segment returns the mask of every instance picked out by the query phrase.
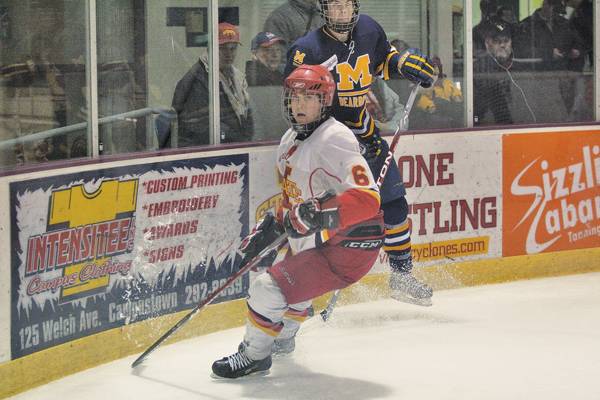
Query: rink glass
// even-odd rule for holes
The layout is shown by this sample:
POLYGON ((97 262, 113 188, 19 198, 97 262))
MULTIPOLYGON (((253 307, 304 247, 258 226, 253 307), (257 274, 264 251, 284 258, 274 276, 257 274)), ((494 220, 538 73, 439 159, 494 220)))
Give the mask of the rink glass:
MULTIPOLYGON (((212 21, 223 21, 239 25, 240 41, 234 66, 244 74, 247 61, 252 60, 251 41, 264 27, 271 12, 288 1, 282 0, 259 0, 147 1, 143 0, 25 1, 7 0, 0 7, 1 79, 0 170, 4 171, 72 159, 136 153, 190 146, 180 137, 181 123, 171 106, 176 85, 203 54, 212 66, 211 56, 218 53, 210 34, 218 32, 212 21), (218 10, 218 16, 211 19, 211 10, 218 10)), ((472 30, 482 19, 479 1, 443 0, 363 0, 360 13, 370 15, 381 24, 389 39, 401 51, 407 46, 420 48, 432 57, 443 79, 432 89, 422 92, 409 118, 412 131, 450 130, 484 126, 596 122, 595 72, 590 56, 590 38, 585 39, 586 47, 579 50, 587 58, 581 67, 555 65, 551 68, 539 60, 538 53, 522 52, 523 41, 517 47, 515 67, 511 72, 512 79, 508 105, 492 103, 492 107, 509 107, 512 115, 510 123, 497 123, 490 115, 474 116, 478 100, 474 98, 473 87, 477 76, 472 67, 477 58, 472 40, 472 30), (523 91, 528 105, 514 105, 523 91), (526 117, 535 114, 535 120, 526 117)), ((247 92, 253 115, 251 142, 278 141, 287 127, 280 113, 281 85, 248 87, 247 92)), ((209 84, 205 92, 207 106, 197 111, 198 119, 208 134, 203 144, 219 144, 227 129, 215 116, 227 96, 215 96, 209 84)), ((513 23, 524 20, 542 6, 542 0, 497 0, 495 6, 502 6, 501 17, 513 23)), ((404 104, 411 89, 405 80, 391 80, 386 83, 404 104)), ((316 11, 311 20, 291 13, 286 19, 304 30, 320 18, 316 11)), ((386 125, 394 116, 393 108, 380 122, 384 133, 388 131, 386 125)), ((575 15, 569 0, 563 16, 570 19, 575 15)), ((563 43, 561 53, 575 56, 567 49, 563 43)))

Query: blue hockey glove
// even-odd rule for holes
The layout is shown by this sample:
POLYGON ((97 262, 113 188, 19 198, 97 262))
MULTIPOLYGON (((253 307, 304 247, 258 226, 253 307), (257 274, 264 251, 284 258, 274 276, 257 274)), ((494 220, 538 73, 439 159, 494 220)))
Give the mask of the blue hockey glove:
POLYGON ((370 137, 359 141, 360 151, 364 158, 369 162, 373 161, 381 154, 382 150, 382 137, 378 134, 374 134, 370 137))
MULTIPOLYGON (((277 239, 284 231, 283 227, 271 213, 266 213, 264 217, 260 220, 259 220, 250 233, 242 241, 239 247, 240 252, 244 255, 243 260, 241 265, 244 265, 277 239)), ((276 254, 276 250, 274 254, 269 254, 265 259, 270 259, 271 264, 276 254)))
POLYGON ((335 194, 331 192, 327 192, 322 196, 308 200, 303 203, 294 205, 286 214, 284 218, 284 228, 291 237, 300 237, 309 235, 323 229, 334 229, 338 227, 340 222, 339 219, 338 205, 335 194))
POLYGON ((435 80, 434 69, 431 60, 419 50, 414 48, 409 48, 401 56, 398 65, 398 69, 401 75, 407 79, 419 84, 425 88, 431 87, 435 80))

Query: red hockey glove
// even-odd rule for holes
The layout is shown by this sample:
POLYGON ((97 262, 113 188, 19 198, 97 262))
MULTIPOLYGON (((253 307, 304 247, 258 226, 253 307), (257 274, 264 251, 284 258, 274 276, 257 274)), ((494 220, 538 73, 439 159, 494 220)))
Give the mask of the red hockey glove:
POLYGON ((310 199, 300 204, 294 205, 286 214, 284 218, 284 228, 291 237, 302 237, 324 229, 336 229, 340 224, 338 206, 335 194, 331 192, 327 192, 322 196, 310 199))
POLYGON ((398 69, 401 75, 410 80, 421 85, 425 88, 431 87, 435 80, 434 69, 431 60, 423 53, 419 49, 411 48, 405 51, 400 57, 398 65, 398 69))
MULTIPOLYGON (((259 220, 250 233, 242 241, 239 247, 240 252, 244 254, 242 265, 244 265, 258 254, 265 248, 272 243, 284 232, 283 226, 277 222, 275 217, 270 213, 266 213, 264 217, 260 220, 259 220)), ((264 259, 270 259, 271 254, 264 259)))

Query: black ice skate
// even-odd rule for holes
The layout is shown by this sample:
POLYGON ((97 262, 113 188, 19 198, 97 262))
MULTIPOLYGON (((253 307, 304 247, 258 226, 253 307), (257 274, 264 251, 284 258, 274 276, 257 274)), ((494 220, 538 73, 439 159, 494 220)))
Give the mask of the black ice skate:
POLYGON ((253 360, 248 357, 245 352, 245 347, 242 342, 238 348, 238 352, 234 354, 216 361, 212 365, 213 376, 217 378, 227 378, 232 379, 252 375, 267 375, 272 364, 271 355, 261 360, 253 360))
POLYGON ((391 297, 396 300, 412 304, 424 306, 431 306, 432 302, 431 298, 433 293, 432 289, 427 285, 418 281, 410 272, 404 272, 392 271, 390 277, 389 284, 391 291, 391 297))

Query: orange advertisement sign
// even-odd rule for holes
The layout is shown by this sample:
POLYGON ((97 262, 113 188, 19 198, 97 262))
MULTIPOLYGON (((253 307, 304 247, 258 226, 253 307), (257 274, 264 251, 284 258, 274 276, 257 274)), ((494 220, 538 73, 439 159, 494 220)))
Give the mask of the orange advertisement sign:
POLYGON ((596 247, 600 247, 600 131, 583 131, 581 132, 566 132, 504 135, 503 140, 503 256, 510 256, 596 247))

